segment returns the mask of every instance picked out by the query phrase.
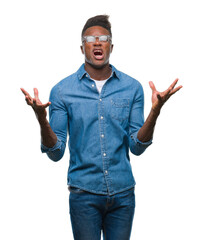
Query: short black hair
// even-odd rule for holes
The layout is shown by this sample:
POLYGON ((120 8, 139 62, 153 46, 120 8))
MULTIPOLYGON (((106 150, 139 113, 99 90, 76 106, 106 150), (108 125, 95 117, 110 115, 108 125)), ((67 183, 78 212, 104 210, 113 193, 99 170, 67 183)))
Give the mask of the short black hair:
POLYGON ((100 26, 108 30, 111 37, 112 37, 111 28, 111 24, 108 19, 109 19, 109 16, 107 15, 98 15, 88 19, 83 28, 82 33, 82 38, 87 28, 94 26, 100 26))

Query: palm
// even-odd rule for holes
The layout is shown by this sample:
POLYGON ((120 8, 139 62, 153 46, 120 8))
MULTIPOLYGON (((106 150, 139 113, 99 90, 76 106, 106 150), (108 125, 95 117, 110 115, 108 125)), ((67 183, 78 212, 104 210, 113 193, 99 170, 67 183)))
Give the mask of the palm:
POLYGON ((165 102, 175 93, 181 88, 183 87, 181 86, 180 86, 174 89, 174 88, 178 81, 178 79, 176 79, 170 86, 168 89, 162 92, 157 91, 153 82, 151 80, 149 83, 150 87, 152 90, 152 109, 155 110, 159 111, 165 102))
POLYGON ((51 103, 49 102, 45 104, 42 104, 42 103, 39 98, 38 93, 38 92, 37 88, 34 88, 34 94, 35 98, 32 98, 29 93, 22 88, 21 89, 21 90, 25 96, 25 101, 26 99, 27 104, 31 106, 35 112, 37 116, 37 117, 44 115, 46 116, 47 112, 46 113, 46 109, 51 103))

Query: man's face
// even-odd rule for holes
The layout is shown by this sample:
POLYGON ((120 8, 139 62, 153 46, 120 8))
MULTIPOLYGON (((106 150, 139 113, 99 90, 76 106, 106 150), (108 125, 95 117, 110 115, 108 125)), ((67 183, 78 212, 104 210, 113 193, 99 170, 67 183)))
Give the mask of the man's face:
MULTIPOLYGON (((99 40, 97 37, 95 42, 88 42, 84 41, 82 46, 81 47, 82 52, 85 56, 85 62, 91 65, 95 68, 101 68, 107 64, 109 63, 110 54, 111 54, 113 47, 110 40, 106 42, 100 41, 99 40)), ((106 29, 100 26, 94 26, 89 28, 85 31, 85 32, 83 36, 94 36, 109 35, 109 31, 106 29)))

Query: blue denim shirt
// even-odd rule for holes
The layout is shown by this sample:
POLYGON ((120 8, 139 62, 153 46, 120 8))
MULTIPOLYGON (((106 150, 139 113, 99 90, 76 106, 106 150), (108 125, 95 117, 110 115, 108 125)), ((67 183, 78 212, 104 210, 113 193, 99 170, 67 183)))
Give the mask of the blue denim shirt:
POLYGON ((86 72, 83 64, 77 72, 64 79, 54 86, 51 91, 50 98, 51 104, 49 108, 50 124, 58 139, 56 145, 51 148, 41 145, 42 152, 46 152, 50 159, 57 161, 61 159, 65 150, 67 138, 67 131, 69 134, 69 140, 68 144, 70 153, 69 167, 68 172, 68 185, 82 189, 97 194, 107 194, 112 195, 130 189, 135 185, 135 181, 132 172, 129 155, 129 148, 133 154, 138 155, 142 154, 152 141, 142 143, 137 138, 138 131, 142 126, 144 122, 143 110, 144 100, 144 96, 142 86, 138 81, 123 73, 117 70, 114 66, 110 65, 112 69, 112 75, 104 85, 100 94, 97 90, 95 83, 86 72))

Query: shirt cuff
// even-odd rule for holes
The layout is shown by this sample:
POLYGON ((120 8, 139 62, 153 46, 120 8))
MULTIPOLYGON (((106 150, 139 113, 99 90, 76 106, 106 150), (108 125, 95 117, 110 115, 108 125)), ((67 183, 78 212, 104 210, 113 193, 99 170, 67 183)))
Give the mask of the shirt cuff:
POLYGON ((60 139, 57 139, 57 143, 52 147, 51 148, 44 146, 41 142, 41 152, 44 153, 52 152, 56 150, 61 148, 61 145, 62 143, 60 139))
POLYGON ((134 132, 136 133, 133 133, 130 135, 131 139, 135 140, 134 141, 137 145, 146 149, 148 146, 152 144, 152 139, 146 142, 141 142, 137 137, 138 132, 134 132))

